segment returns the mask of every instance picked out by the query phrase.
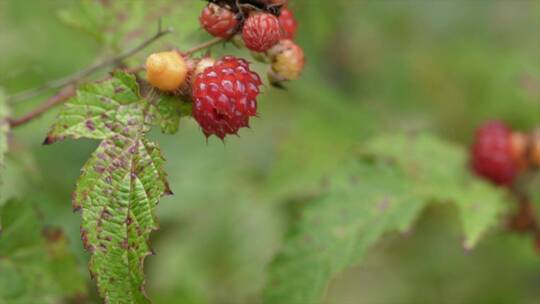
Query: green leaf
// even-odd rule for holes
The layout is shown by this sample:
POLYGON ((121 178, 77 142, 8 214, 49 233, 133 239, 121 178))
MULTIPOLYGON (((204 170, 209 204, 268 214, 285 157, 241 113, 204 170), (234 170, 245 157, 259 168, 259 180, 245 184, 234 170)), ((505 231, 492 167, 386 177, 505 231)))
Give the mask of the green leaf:
POLYGON ((98 286, 99 294, 109 303, 145 303, 149 301, 144 290, 145 280, 143 270, 144 260, 151 252, 148 242, 151 231, 157 229, 157 221, 154 215, 154 210, 162 195, 171 193, 163 167, 164 160, 158 147, 144 138, 151 125, 161 125, 166 132, 176 131, 181 108, 175 109, 179 101, 172 98, 161 98, 154 104, 141 97, 135 76, 119 72, 107 81, 86 85, 78 90, 76 96, 65 105, 48 135, 45 143, 52 143, 67 137, 101 139, 101 143, 83 168, 73 196, 74 209, 82 211, 81 234, 85 248, 91 252, 90 271, 98 286))
POLYGON ((107 139, 120 136, 131 138, 135 138, 147 132, 151 124, 156 122, 154 105, 140 95, 139 86, 134 75, 120 71, 115 73, 108 80, 83 85, 76 91, 76 96, 65 103, 55 122, 51 127, 47 137, 45 143, 50 144, 68 137, 74 138, 107 139))
POLYGON ((355 162, 347 166, 346 172, 331 180, 332 189, 322 197, 310 203, 303 211, 301 218, 286 242, 286 246, 271 266, 268 282, 264 296, 266 303, 319 303, 328 282, 332 276, 357 263, 369 247, 386 231, 406 231, 425 205, 425 201, 415 198, 409 190, 412 184, 398 168, 382 163, 368 164, 355 162))
POLYGON ((139 88, 134 76, 122 72, 114 73, 112 78, 103 82, 87 84, 78 89, 75 97, 69 100, 64 106, 48 134, 45 143, 50 144, 67 137, 78 138, 105 139, 118 134, 126 136, 134 136, 144 131, 145 125, 149 110, 149 103, 144 99, 140 97, 139 88))
POLYGON ((367 143, 363 152, 365 156, 387 159, 393 162, 408 174, 409 178, 415 181, 415 191, 417 196, 427 200, 433 200, 441 202, 451 201, 457 204, 464 229, 464 247, 469 249, 473 247, 484 233, 497 222, 498 217, 505 209, 505 196, 502 191, 471 175, 468 168, 467 151, 460 147, 444 141, 428 134, 410 135, 397 134, 388 136, 381 136, 367 143))
POLYGON ((9 115, 10 115, 9 111, 8 106, 5 100, 5 97, 2 91, 0 89, 0 169, 3 167, 5 154, 8 150, 8 144, 7 137, 10 130, 8 119, 9 115))
POLYGON ((366 143, 352 161, 345 164, 329 181, 328 189, 323 189, 324 194, 307 205, 286 241, 285 247, 272 264, 270 268, 269 281, 265 289, 264 298, 266 303, 319 303, 327 284, 332 277, 347 268, 359 263, 368 248, 374 244, 384 233, 395 231, 406 232, 428 202, 456 202, 463 225, 465 237, 464 246, 470 249, 488 229, 493 226, 504 209, 504 193, 494 187, 474 178, 467 170, 465 150, 429 135, 410 136, 399 134, 379 137, 366 143))
POLYGON ((43 229, 33 207, 29 204, 12 200, 0 208, 0 223, 1 227, 0 250, 0 303, 60 303, 63 299, 83 296, 86 292, 85 280, 78 270, 75 258, 67 249, 67 242, 64 235, 60 230, 52 229, 43 229))
POLYGON ((161 196, 166 193, 170 193, 163 168, 164 160, 157 146, 143 139, 134 139, 118 136, 103 141, 84 167, 75 192, 73 204, 76 209, 82 209, 82 219, 81 234, 85 246, 91 253, 90 270, 97 283, 100 294, 108 303, 148 303, 144 290, 144 282, 143 265, 145 257, 151 254, 148 243, 150 233, 158 227, 154 214, 154 210, 161 196))
POLYGON ((160 94, 156 101, 153 101, 154 117, 154 124, 159 125, 163 133, 169 134, 173 134, 177 132, 179 128, 179 125, 182 114, 183 108, 185 105, 183 101, 179 97, 165 94, 160 94))
POLYGON ((99 1, 83 0, 79 2, 77 7, 72 9, 64 9, 58 12, 58 17, 63 23, 91 36, 101 43, 105 43, 106 28, 113 17, 110 13, 108 13, 105 6, 99 1))
POLYGON ((460 191, 457 187, 449 198, 453 202, 457 205, 460 219, 462 223, 464 236, 463 247, 468 250, 473 248, 487 231, 498 224, 501 216, 507 208, 508 203, 504 194, 497 190, 492 186, 482 181, 472 180, 468 184, 463 187, 464 191, 460 191))
POLYGON ((181 116, 189 109, 189 104, 182 101, 179 97, 162 94, 154 101, 150 101, 140 96, 139 87, 134 76, 123 72, 117 72, 110 79, 103 82, 86 84, 78 89, 75 97, 69 100, 64 106, 50 130, 44 143, 50 144, 68 137, 75 138, 106 139, 118 134, 129 137, 133 137, 148 131, 150 125, 159 125, 164 133, 171 134, 177 132, 181 116))

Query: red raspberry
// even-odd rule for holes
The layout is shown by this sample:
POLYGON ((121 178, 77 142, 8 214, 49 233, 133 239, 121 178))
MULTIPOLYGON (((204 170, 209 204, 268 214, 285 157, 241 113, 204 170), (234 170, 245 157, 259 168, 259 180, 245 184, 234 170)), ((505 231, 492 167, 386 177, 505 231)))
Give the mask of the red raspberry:
POLYGON ((256 52, 264 52, 280 41, 282 35, 279 21, 277 17, 271 14, 257 12, 250 15, 245 22, 243 27, 242 36, 243 39, 247 48, 256 52))
POLYGON ((279 18, 280 23, 283 31, 283 39, 294 39, 296 33, 297 27, 297 22, 293 14, 289 9, 285 8, 284 7, 281 11, 279 18))
POLYGON ((238 24, 238 21, 234 13, 230 10, 226 8, 213 3, 209 3, 203 10, 199 19, 201 25, 207 32, 216 37, 227 38, 231 36, 234 32, 238 24))
POLYGON ((262 83, 260 77, 249 69, 249 65, 247 61, 231 56, 226 56, 219 60, 212 66, 208 67, 200 74, 196 78, 193 85, 193 91, 194 103, 192 114, 201 127, 205 136, 215 135, 222 139, 228 134, 237 134, 238 129, 249 126, 249 117, 257 115, 257 103, 256 99, 259 93, 259 87, 262 83))
POLYGON ((471 150, 472 156, 472 168, 476 174, 485 178, 499 185, 510 185, 513 181, 518 172, 519 168, 514 159, 512 150, 511 131, 504 123, 497 121, 492 121, 486 123, 477 130, 475 140, 471 150))

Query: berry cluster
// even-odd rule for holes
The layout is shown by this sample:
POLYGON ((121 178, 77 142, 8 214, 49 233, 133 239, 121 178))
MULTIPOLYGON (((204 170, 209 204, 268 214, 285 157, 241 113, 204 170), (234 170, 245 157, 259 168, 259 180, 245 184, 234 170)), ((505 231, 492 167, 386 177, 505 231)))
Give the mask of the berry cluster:
POLYGON ((212 0, 203 10, 199 19, 202 27, 213 36, 232 39, 238 37, 237 41, 242 41, 244 46, 255 53, 254 57, 270 64, 268 72, 268 79, 273 86, 281 87, 283 82, 298 79, 304 65, 304 54, 302 48, 293 41, 296 35, 298 24, 292 11, 288 6, 288 0, 212 0))
MULTIPOLYGON (((257 99, 262 82, 257 73, 251 70, 249 61, 231 56, 226 56, 216 61, 211 56, 195 59, 176 51, 152 54, 146 61, 147 79, 152 86, 162 91, 183 96, 192 101, 192 116, 199 124, 206 137, 214 135, 223 140, 227 135, 236 134, 240 128, 249 127, 249 119, 257 114, 257 99)), ((226 42, 231 40, 242 41, 244 46, 251 51, 254 58, 270 64, 267 73, 270 84, 279 87, 285 82, 299 78, 304 65, 304 54, 302 48, 293 42, 297 28, 297 22, 286 0, 207 0, 208 4, 204 7, 199 18, 201 26, 210 34, 226 42)))

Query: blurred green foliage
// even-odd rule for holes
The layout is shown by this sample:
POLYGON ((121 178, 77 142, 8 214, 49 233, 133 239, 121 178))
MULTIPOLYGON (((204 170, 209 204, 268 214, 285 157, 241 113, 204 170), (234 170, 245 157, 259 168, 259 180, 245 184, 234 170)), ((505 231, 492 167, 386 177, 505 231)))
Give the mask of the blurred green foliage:
MULTIPOLYGON (((161 145, 174 196, 163 199, 158 207, 161 230, 151 236, 155 255, 146 261, 148 291, 156 303, 257 303, 266 278, 266 267, 281 246, 284 233, 295 221, 296 215, 327 175, 345 159, 355 145, 380 132, 429 130, 461 145, 469 143, 474 126, 487 118, 500 118, 524 130, 538 124, 540 109, 540 3, 535 1, 466 1, 290 0, 300 24, 298 42, 306 51, 307 65, 303 77, 283 91, 267 88, 259 100, 261 116, 237 138, 228 138, 225 144, 213 138, 207 143, 195 122, 187 118, 180 122, 180 131, 175 135, 150 134, 161 145)), ((424 213, 418 226, 404 236, 392 235, 369 254, 363 265, 334 277, 324 303, 536 303, 539 297, 540 267, 528 237, 490 233, 471 253, 462 250, 459 224, 454 209, 438 206, 424 213)), ((0 85, 9 94, 73 73, 104 57, 134 45, 154 32, 160 15, 164 26, 172 26, 177 31, 128 61, 137 65, 149 51, 175 47, 183 50, 209 38, 198 27, 197 17, 204 2, 190 0, 112 1, 133 13, 121 27, 111 23, 108 11, 96 16, 103 27, 119 30, 100 38, 65 25, 76 23, 81 27, 95 19, 81 18, 81 3, 69 0, 39 1, 4 0, 0 2, 0 85)), ((40 145, 57 111, 51 111, 38 120, 14 130, 0 188, 0 198, 16 196, 36 205, 45 224, 63 227, 81 270, 86 275, 88 255, 84 250, 79 235, 80 216, 71 212, 71 195, 81 167, 98 144, 93 141, 69 141, 53 146, 40 145)), ((12 110, 18 116, 44 100, 45 95, 15 105, 12 110)), ((229 46, 214 48, 214 54, 248 54, 229 46)), ((99 303, 93 282, 89 284, 88 303, 99 303)), ((263 75, 265 67, 256 65, 263 75)))
POLYGON ((37 213, 30 204, 11 200, 0 208, 0 220, 2 235, 0 242, 0 270, 2 274, 0 278, 0 303, 57 303, 65 299, 71 299, 84 298, 86 293, 85 282, 73 256, 67 249, 65 236, 60 230, 52 228, 45 228, 41 225, 37 213))

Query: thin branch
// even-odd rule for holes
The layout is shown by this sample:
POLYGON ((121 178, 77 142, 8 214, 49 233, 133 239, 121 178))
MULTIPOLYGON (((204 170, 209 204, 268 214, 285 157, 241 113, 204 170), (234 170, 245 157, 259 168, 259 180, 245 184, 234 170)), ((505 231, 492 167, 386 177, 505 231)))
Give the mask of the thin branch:
POLYGON ((189 56, 197 52, 211 47, 223 41, 226 41, 222 38, 217 37, 206 42, 189 49, 182 53, 185 56, 189 56))
POLYGON ((76 85, 72 84, 65 87, 57 94, 51 97, 34 109, 21 117, 16 119, 9 119, 8 121, 11 127, 14 128, 24 124, 33 119, 39 116, 51 108, 57 105, 62 103, 66 100, 72 97, 75 93, 76 89, 76 85))
MULTIPOLYGON (((187 57, 191 56, 192 55, 197 52, 207 49, 221 42, 228 41, 223 38, 214 38, 210 40, 193 47, 184 52, 181 52, 181 54, 187 57)), ((144 65, 139 65, 134 67, 130 67, 123 69, 122 70, 128 73, 137 73, 142 71, 145 69, 144 65)))
POLYGON ((43 92, 49 89, 58 89, 73 84, 90 75, 108 66, 117 65, 129 57, 137 53, 162 37, 172 32, 172 28, 168 28, 164 30, 160 29, 162 24, 158 23, 158 30, 155 35, 144 41, 139 45, 124 52, 115 57, 111 58, 99 63, 93 65, 69 76, 49 82, 39 87, 20 92, 8 98, 8 102, 13 103, 39 96, 43 92))

